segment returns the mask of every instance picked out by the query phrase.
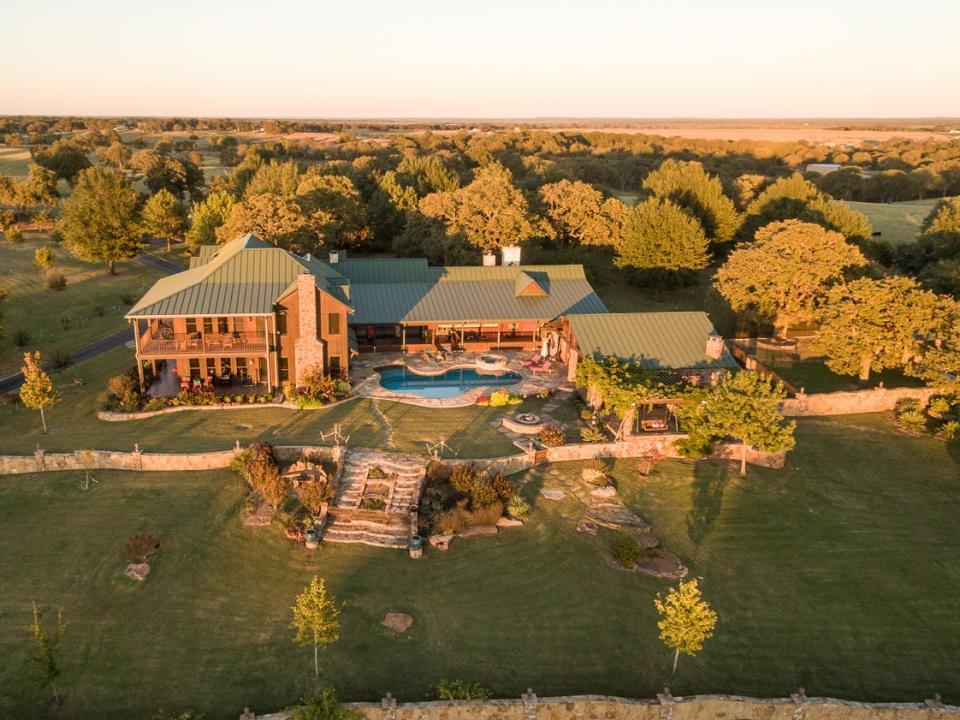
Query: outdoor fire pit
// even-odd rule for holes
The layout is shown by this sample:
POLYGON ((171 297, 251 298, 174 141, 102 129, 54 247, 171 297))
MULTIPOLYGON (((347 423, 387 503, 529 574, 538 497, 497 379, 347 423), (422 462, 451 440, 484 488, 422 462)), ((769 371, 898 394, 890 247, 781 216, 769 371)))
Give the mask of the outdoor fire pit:
POLYGON ((508 430, 519 434, 530 435, 537 435, 545 424, 540 415, 529 413, 518 413, 513 415, 507 415, 502 418, 502 425, 508 430))

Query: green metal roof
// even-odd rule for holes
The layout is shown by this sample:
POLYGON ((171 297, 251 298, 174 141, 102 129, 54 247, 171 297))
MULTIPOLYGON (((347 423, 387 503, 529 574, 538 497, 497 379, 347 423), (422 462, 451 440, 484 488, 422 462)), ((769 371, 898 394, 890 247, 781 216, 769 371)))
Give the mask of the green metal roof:
POLYGON ((308 257, 302 258, 248 234, 219 247, 202 248, 198 256, 192 260, 190 268, 178 274, 158 280, 125 317, 162 317, 192 315, 268 314, 272 312, 276 302, 295 288, 298 274, 309 272, 316 278, 317 286, 348 303, 347 281, 326 264, 308 257))
POLYGON ((702 312, 684 312, 615 313, 570 315, 568 319, 581 354, 599 357, 611 355, 636 362, 648 369, 688 369, 737 368, 737 364, 726 349, 719 359, 708 358, 705 353, 707 339, 715 330, 707 315, 702 312))
MULTIPOLYGON (((442 323, 523 320, 549 320, 571 313, 601 313, 607 310, 585 277, 582 266, 572 265, 433 267, 403 263, 394 267, 396 271, 389 280, 373 281, 375 276, 369 267, 355 273, 356 260, 334 266, 351 280, 350 293, 355 312, 350 321, 355 324, 442 323), (517 296, 518 288, 532 281, 543 289, 544 296, 517 296)), ((389 261, 367 261, 393 263, 389 261)))

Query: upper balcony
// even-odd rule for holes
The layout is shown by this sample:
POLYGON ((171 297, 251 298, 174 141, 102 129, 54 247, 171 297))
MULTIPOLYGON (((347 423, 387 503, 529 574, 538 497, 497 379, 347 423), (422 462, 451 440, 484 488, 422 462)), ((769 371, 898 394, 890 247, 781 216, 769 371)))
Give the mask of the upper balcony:
POLYGON ((267 350, 266 337, 260 333, 239 332, 219 333, 168 333, 161 332, 158 336, 153 330, 149 330, 140 337, 140 355, 161 358, 180 356, 211 355, 248 355, 265 354, 267 350))

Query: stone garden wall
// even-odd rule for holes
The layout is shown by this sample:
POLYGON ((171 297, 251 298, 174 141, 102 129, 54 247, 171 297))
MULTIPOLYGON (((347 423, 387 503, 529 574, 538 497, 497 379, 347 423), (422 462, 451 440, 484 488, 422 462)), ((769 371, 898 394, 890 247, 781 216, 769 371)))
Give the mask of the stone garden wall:
MULTIPOLYGON (((575 696, 539 698, 529 691, 519 699, 506 700, 399 703, 389 696, 378 703, 354 703, 349 706, 363 713, 368 720, 715 720, 719 718, 738 720, 957 720, 960 716, 960 707, 946 706, 936 698, 922 703, 864 703, 826 698, 807 698, 802 691, 789 698, 759 699, 738 696, 708 695, 674 698, 667 692, 654 700, 642 700, 603 696, 575 696)), ((258 717, 248 711, 241 719, 289 720, 290 714, 282 712, 258 717)))
MULTIPOLYGON (((122 470, 151 472, 178 471, 201 471, 227 468, 234 455, 241 449, 239 443, 232 450, 195 453, 145 453, 136 448, 131 452, 80 450, 69 453, 47 453, 39 449, 31 456, 0 456, 0 475, 33 473, 37 472, 75 470, 122 470)), ((275 453, 280 462, 292 462, 305 453, 315 455, 321 459, 338 461, 344 449, 324 446, 275 446, 275 453)))
POLYGON ((892 410, 898 400, 905 398, 918 398, 925 405, 931 396, 944 392, 942 388, 919 387, 917 388, 878 388, 858 391, 808 394, 799 394, 782 402, 781 409, 785 416, 816 416, 854 414, 884 412, 892 410))

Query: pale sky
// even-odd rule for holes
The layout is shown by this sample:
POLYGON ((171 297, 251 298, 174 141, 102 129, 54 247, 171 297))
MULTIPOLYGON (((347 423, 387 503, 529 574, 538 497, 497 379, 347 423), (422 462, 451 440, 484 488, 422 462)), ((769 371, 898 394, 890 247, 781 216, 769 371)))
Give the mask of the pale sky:
POLYGON ((153 3, 107 0, 14 0, 3 7, 3 61, 0 65, 0 114, 148 115, 293 117, 885 117, 960 116, 960 0, 871 1, 636 0, 524 1, 341 0, 331 4, 293 0, 168 0, 153 3))

